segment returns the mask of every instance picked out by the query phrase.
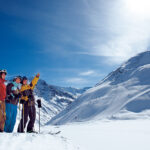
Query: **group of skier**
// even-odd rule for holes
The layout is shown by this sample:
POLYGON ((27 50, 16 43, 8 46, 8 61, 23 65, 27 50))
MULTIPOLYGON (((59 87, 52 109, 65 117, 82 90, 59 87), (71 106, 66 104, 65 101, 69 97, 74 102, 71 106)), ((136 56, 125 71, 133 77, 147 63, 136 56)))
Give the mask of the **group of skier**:
POLYGON ((24 133, 24 130, 26 127, 27 122, 28 122, 27 129, 28 134, 29 133, 31 133, 35 132, 34 129, 34 125, 36 117, 35 99, 34 96, 33 91, 39 79, 40 75, 39 73, 37 74, 31 82, 32 83, 28 84, 28 78, 26 77, 17 76, 13 79, 14 80, 6 85, 6 80, 5 80, 7 73, 7 71, 5 70, 0 70, 0 132, 6 132, 10 133, 13 132, 16 121, 17 115, 18 102, 19 104, 19 110, 22 103, 22 113, 20 123, 19 123, 17 131, 20 133, 24 133), (29 119, 29 123, 28 121, 28 117, 29 119), (21 88, 20 86, 21 84, 21 88))

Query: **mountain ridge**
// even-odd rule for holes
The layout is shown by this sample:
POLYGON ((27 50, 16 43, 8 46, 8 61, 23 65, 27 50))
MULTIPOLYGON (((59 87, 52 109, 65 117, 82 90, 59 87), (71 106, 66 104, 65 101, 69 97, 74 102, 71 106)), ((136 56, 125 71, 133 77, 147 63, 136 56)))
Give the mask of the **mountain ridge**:
POLYGON ((111 118, 124 110, 124 112, 139 113, 150 109, 147 105, 150 104, 150 78, 149 80, 150 72, 150 51, 146 51, 135 56, 131 58, 114 71, 109 74, 101 81, 92 88, 88 90, 84 93, 74 102, 63 111, 52 119, 48 124, 63 124, 71 122, 82 121, 87 121, 92 119, 96 119, 111 118))

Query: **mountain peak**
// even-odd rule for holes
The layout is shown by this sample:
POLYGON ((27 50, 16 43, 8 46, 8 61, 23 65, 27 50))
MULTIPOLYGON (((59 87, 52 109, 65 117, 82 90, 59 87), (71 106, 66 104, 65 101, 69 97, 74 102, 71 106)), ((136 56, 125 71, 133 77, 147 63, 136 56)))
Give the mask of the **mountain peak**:
MULTIPOLYGON (((114 71, 112 72, 103 80, 94 87, 88 90, 84 93, 74 102, 66 109, 57 116, 52 119, 49 123, 54 124, 62 124, 70 122, 81 121, 88 121, 92 119, 113 118, 117 118, 116 115, 120 113, 123 114, 127 114, 140 113, 150 109, 149 105, 150 101, 150 51, 146 51, 135 56, 131 58, 126 62, 114 71)), ((126 117, 130 118, 130 114, 126 117)))
POLYGON ((145 65, 146 64, 150 64, 150 51, 146 51, 141 53, 140 53, 135 56, 131 58, 120 67, 123 68, 129 69, 134 68, 145 65))

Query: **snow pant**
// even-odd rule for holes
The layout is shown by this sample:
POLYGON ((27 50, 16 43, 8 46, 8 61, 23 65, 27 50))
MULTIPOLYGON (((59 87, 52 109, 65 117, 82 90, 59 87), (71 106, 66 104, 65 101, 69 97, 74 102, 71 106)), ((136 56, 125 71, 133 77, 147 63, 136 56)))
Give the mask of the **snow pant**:
POLYGON ((30 105, 26 104, 23 104, 22 115, 22 117, 18 127, 18 132, 23 133, 26 126, 26 125, 28 121, 27 129, 27 132, 32 132, 34 128, 34 125, 36 117, 36 110, 35 105, 28 106, 30 105), (28 116, 30 120, 29 119, 29 123, 28 120, 28 116))
POLYGON ((16 121, 17 113, 17 105, 12 104, 10 103, 6 103, 6 119, 5 124, 4 131, 9 133, 13 132, 16 121))
POLYGON ((5 109, 5 102, 4 101, 0 101, 0 132, 3 132, 4 131, 4 127, 6 118, 5 109))

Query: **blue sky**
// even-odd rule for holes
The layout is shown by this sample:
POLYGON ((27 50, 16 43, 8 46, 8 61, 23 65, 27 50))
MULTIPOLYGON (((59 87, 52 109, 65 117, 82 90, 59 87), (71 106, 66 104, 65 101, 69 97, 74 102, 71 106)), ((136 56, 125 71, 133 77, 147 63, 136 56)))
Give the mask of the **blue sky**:
POLYGON ((7 68, 9 76, 20 75, 32 76, 39 72, 41 73, 41 78, 45 80, 50 84, 61 86, 69 86, 78 87, 93 86, 103 78, 110 72, 123 63, 124 61, 142 51, 148 50, 150 35, 150 12, 148 7, 145 7, 149 4, 148 0, 87 0, 19 0, 0 0, 0 46, 1 58, 0 60, 1 68, 7 68))

